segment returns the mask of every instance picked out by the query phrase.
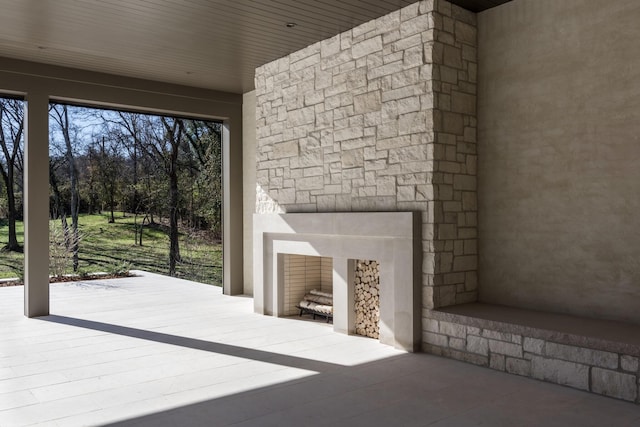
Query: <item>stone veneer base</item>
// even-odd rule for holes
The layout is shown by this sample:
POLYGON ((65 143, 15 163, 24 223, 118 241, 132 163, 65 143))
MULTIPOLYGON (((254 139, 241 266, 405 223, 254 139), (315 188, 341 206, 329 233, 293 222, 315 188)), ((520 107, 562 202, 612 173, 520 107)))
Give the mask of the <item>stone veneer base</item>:
POLYGON ((487 304, 473 303, 440 310, 428 310, 423 321, 423 348, 426 352, 472 363, 511 373, 571 387, 640 404, 640 326, 618 322, 596 320, 487 304))

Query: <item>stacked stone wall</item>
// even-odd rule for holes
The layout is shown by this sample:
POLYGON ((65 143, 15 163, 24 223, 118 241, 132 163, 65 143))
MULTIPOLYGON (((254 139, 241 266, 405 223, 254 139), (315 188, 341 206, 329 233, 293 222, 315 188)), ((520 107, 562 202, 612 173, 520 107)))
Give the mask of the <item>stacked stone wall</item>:
MULTIPOLYGON (((483 326, 479 319, 472 319, 473 327, 463 320, 442 314, 438 316, 449 320, 431 318, 425 322, 423 332, 424 350, 430 353, 456 359, 502 371, 575 388, 640 404, 640 365, 637 346, 630 346, 628 353, 620 349, 598 349, 568 343, 568 339, 561 343, 550 339, 541 338, 547 331, 509 325, 499 328, 483 326), (517 333, 503 331, 510 328, 520 329, 517 333)), ((579 337, 580 341, 588 341, 587 337, 579 337)), ((608 347, 606 343, 600 347, 608 347)))
POLYGON ((258 68, 256 72, 257 124, 257 213, 364 211, 417 211, 422 213, 423 285, 423 307, 432 308, 472 301, 477 298, 477 250, 475 176, 476 31, 474 14, 442 0, 431 0, 417 3, 357 27, 258 68))
POLYGON ((476 88, 477 76, 476 15, 440 0, 434 18, 436 31, 433 43, 426 45, 432 56, 434 111, 434 167, 432 176, 434 205, 432 235, 427 236, 433 240, 433 247, 428 247, 429 261, 434 263, 429 268, 435 274, 427 280, 434 280, 426 288, 427 292, 432 290, 435 294, 427 296, 427 300, 433 300, 433 308, 477 301, 477 273, 477 191, 476 168, 477 162, 476 139, 476 88))

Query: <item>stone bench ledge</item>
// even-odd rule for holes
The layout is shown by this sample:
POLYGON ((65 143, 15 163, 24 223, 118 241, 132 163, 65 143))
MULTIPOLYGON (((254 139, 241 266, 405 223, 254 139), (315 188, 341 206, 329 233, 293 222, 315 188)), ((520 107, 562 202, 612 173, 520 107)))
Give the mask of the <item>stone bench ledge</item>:
POLYGON ((640 325, 616 321, 592 319, 562 314, 524 309, 484 303, 471 303, 442 308, 435 310, 428 310, 427 317, 437 320, 501 332, 515 334, 573 346, 624 354, 640 357, 640 325))

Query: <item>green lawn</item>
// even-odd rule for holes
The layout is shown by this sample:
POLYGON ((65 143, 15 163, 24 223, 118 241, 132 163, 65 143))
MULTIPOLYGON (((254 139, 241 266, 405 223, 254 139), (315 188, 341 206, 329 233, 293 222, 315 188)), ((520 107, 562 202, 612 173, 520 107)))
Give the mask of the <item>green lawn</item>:
MULTIPOLYGON (((143 236, 143 246, 136 245, 134 241, 135 229, 133 215, 124 216, 120 213, 116 217, 115 223, 108 223, 108 215, 81 215, 79 221, 81 236, 79 258, 79 273, 113 272, 125 269, 137 269, 164 274, 168 274, 168 255, 169 241, 166 228, 161 225, 145 226, 143 236)), ((218 242, 214 242, 199 233, 191 233, 187 230, 183 230, 180 236, 180 249, 182 261, 178 266, 177 276, 182 278, 220 286, 222 282, 222 245, 218 242)), ((22 277, 23 254, 19 253, 2 251, 0 255, 0 278, 15 277, 22 277)), ((8 228, 5 222, 0 224, 0 245, 4 245, 7 241, 8 228)), ((18 242, 23 243, 23 223, 17 223, 18 242)), ((51 221, 50 229, 59 228, 60 221, 51 221)), ((50 246, 50 255, 57 253, 55 246, 50 246)))

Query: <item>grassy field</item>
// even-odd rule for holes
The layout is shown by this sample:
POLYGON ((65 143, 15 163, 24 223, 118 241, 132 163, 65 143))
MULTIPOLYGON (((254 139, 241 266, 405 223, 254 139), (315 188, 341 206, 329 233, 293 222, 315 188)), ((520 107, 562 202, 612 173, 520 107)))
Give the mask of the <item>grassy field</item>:
MULTIPOLYGON (((132 215, 123 216, 120 212, 116 217, 115 223, 108 223, 108 215, 80 215, 79 226, 81 236, 79 258, 79 274, 106 272, 110 273, 128 269, 137 269, 164 274, 168 274, 168 255, 169 241, 166 227, 162 225, 145 226, 143 236, 143 246, 136 245, 134 241, 135 232, 134 219, 132 215)), ((200 233, 192 233, 188 230, 182 230, 180 237, 180 249, 182 260, 177 269, 177 277, 220 286, 222 281, 222 247, 220 242, 216 242, 200 233)), ((22 277, 23 263, 23 254, 19 253, 2 251, 0 255, 0 278, 15 277, 22 277)), ((50 256, 60 252, 53 243, 58 240, 60 225, 59 220, 50 223, 52 245, 50 247, 50 256)), ((8 231, 6 223, 0 225, 0 245, 6 244, 8 231)), ((23 223, 17 223, 18 242, 23 243, 23 223)), ((71 273, 69 260, 67 272, 71 273)))

